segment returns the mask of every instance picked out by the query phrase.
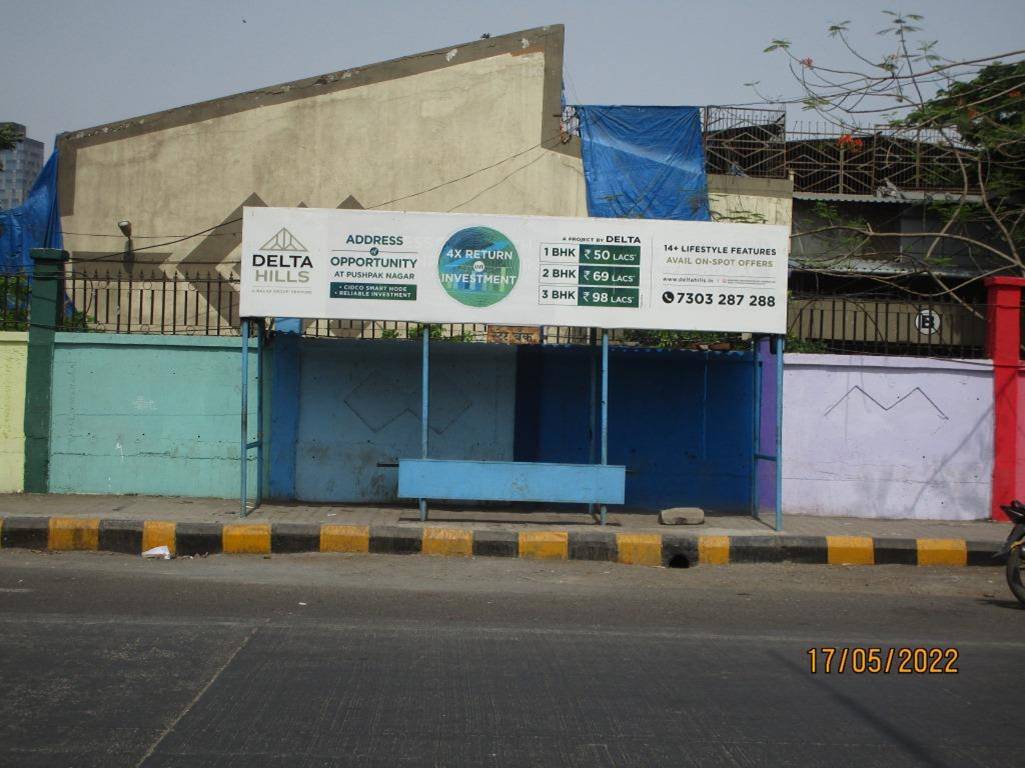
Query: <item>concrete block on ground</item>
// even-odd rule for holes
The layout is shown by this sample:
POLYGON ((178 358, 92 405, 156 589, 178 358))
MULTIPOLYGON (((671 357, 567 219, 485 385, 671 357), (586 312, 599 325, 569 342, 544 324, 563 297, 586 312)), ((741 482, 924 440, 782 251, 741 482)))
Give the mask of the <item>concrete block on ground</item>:
POLYGON ((695 507, 676 507, 659 511, 659 523, 663 525, 695 525, 704 523, 705 516, 703 509, 695 507))

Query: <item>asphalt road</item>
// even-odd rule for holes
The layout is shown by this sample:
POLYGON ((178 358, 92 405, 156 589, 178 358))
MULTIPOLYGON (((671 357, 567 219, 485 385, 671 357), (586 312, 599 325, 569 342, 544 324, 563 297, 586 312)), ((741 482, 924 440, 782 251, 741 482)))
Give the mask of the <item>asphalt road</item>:
POLYGON ((546 564, 517 560, 374 556, 221 557, 164 562, 104 554, 48 554, 3 551, 0 562, 0 765, 11 766, 591 766, 1013 766, 1020 756, 1020 679, 1025 656, 1025 613, 1009 600, 999 569, 933 569, 905 567, 739 566, 665 570, 585 562, 546 564), (814 646, 957 647, 959 674, 810 674, 807 649, 814 646))

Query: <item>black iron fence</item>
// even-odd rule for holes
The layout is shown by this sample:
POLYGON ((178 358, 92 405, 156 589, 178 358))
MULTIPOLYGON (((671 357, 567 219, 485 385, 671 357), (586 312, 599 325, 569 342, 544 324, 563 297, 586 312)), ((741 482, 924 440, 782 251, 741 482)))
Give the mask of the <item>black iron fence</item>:
POLYGON ((970 175, 974 167, 967 149, 952 144, 940 133, 929 131, 905 131, 884 127, 871 127, 852 133, 828 124, 796 123, 786 129, 786 166, 793 178, 795 191, 813 193, 875 195, 895 195, 907 190, 922 190, 957 193, 964 190, 965 178, 962 166, 967 163, 969 189, 976 193, 977 180, 970 175))
POLYGON ((896 300, 890 297, 834 297, 816 295, 812 296, 792 296, 788 304, 788 346, 791 351, 850 354, 855 353, 960 358, 981 358, 985 356, 987 309, 985 305, 966 305, 953 301, 921 301, 896 300))
POLYGON ((751 109, 732 107, 709 106, 702 108, 703 136, 707 173, 782 179, 787 177, 786 114, 783 109, 751 109))
POLYGON ((970 148, 957 143, 958 139, 935 131, 902 129, 886 126, 870 126, 853 130, 822 122, 787 122, 785 109, 768 107, 755 109, 734 107, 709 106, 702 109, 703 133, 707 173, 772 178, 793 178, 795 192, 824 194, 893 195, 912 190, 957 193, 963 191, 965 182, 963 165, 968 165, 968 185, 972 193, 977 192, 978 180, 972 174, 974 164, 970 148))
MULTIPOLYGON (((68 273, 65 279, 64 306, 60 322, 62 330, 140 334, 236 336, 240 333, 238 278, 218 275, 179 273, 169 276, 158 272, 110 275, 76 270, 68 273)), ((463 342, 588 344, 590 329, 549 326, 542 329, 467 323, 429 325, 431 338, 463 342)), ((303 336, 319 338, 383 339, 421 339, 425 326, 416 322, 319 319, 300 321, 303 336)), ((28 303, 28 281, 20 277, 24 299, 19 305, 25 310, 19 314, 11 312, 11 323, 19 316, 21 325, 26 326, 28 303)))
MULTIPOLYGON (((953 300, 918 301, 884 296, 853 296, 793 295, 788 302, 788 344, 791 352, 858 353, 968 358, 985 356, 986 328, 986 305, 965 305, 953 300)), ((103 276, 73 272, 65 278, 63 311, 58 326, 63 330, 110 333, 229 336, 239 335, 238 279, 217 276, 163 275, 103 276)), ((541 328, 459 323, 428 325, 432 338, 470 343, 593 344, 598 339, 593 328, 548 326, 541 328)), ((302 332, 306 337, 369 339, 421 339, 425 326, 411 321, 302 320, 302 332)), ((702 332, 614 331, 609 338, 616 345, 722 350, 746 348, 749 340, 745 335, 702 332)), ((28 330, 30 283, 25 275, 0 276, 0 330, 28 330)))
POLYGON ((158 272, 108 275, 74 271, 65 277, 64 308, 60 325, 67 330, 98 332, 183 335, 239 335, 238 296, 238 280, 217 275, 191 275, 185 273, 168 276, 158 272))

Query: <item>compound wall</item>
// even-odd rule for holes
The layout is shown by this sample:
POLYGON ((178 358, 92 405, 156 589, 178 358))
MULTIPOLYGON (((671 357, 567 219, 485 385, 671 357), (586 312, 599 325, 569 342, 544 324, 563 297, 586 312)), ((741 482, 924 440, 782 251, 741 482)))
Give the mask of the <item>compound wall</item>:
POLYGON ((0 332, 0 493, 20 492, 23 487, 24 449, 24 415, 27 344, 27 332, 0 332))
POLYGON ((869 517, 964 520, 988 518, 993 464, 993 387, 991 362, 979 360, 958 361, 876 356, 786 354, 785 359, 784 392, 784 509, 791 513, 869 517))
MULTIPOLYGON (((92 333, 57 333, 54 353, 52 385, 49 490, 56 493, 140 494, 231 498, 239 495, 241 354, 239 338, 123 335, 92 333)), ((251 438, 256 439, 255 389, 257 385, 256 354, 250 351, 251 438)), ((256 460, 252 452, 250 483, 256 483, 256 460)))

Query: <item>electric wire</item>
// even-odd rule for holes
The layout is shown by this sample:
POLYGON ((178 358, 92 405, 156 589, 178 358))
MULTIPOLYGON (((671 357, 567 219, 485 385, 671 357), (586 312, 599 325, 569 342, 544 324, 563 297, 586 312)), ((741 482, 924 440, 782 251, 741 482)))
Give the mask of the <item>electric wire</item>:
MULTIPOLYGON (((493 169, 537 149, 546 149, 557 144, 561 139, 561 135, 555 135, 492 163, 460 176, 418 191, 369 206, 365 210, 373 210, 437 190, 493 169)), ((210 233, 217 229, 241 222, 243 217, 237 217, 188 235, 177 236, 165 241, 133 248, 129 251, 116 251, 90 257, 71 259, 75 262, 82 263, 113 261, 119 258, 125 258, 126 254, 156 249, 174 245, 210 233)), ((485 192, 495 187, 544 156, 542 153, 529 163, 515 170, 496 183, 480 191, 473 197, 454 207, 450 211, 467 204, 485 192)), ((239 260, 231 261, 189 261, 188 266, 238 264, 239 260)), ((77 236, 114 237, 118 236, 99 233, 83 233, 67 232, 66 234, 77 236)), ((217 236, 240 236, 239 233, 216 233, 217 236)), ((132 238, 153 238, 158 236, 139 235, 132 238)))

